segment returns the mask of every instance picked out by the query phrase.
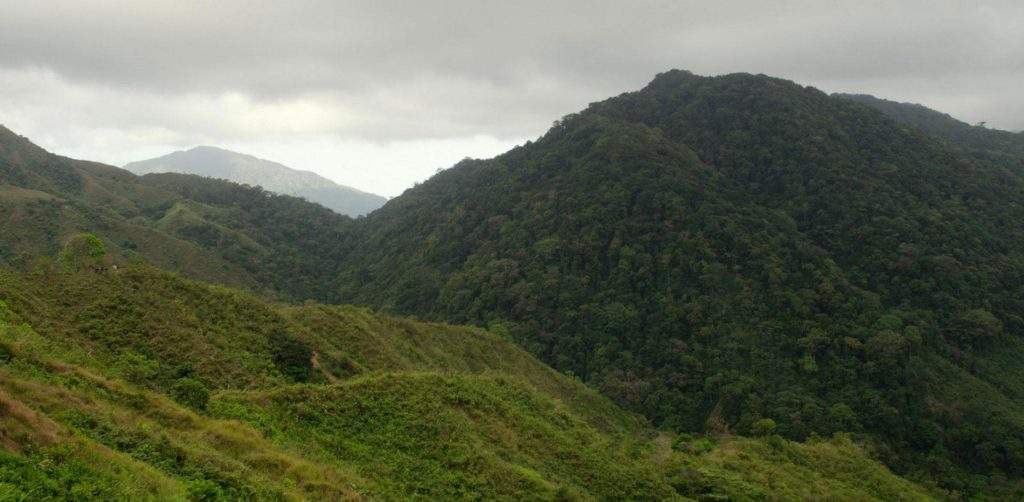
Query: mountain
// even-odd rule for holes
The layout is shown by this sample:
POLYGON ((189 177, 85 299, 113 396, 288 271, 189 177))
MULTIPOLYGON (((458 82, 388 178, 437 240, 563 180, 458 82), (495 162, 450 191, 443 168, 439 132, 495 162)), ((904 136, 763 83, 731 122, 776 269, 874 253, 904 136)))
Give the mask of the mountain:
POLYGON ((406 314, 480 325, 505 333, 555 368, 577 376, 621 404, 675 430, 751 434, 758 420, 772 418, 783 436, 794 439, 850 431, 899 473, 967 494, 1018 484, 1024 473, 1024 290, 1024 179, 1019 169, 964 153, 962 146, 906 126, 863 104, 778 79, 745 73, 708 78, 673 70, 658 76, 646 88, 597 103, 560 121, 543 137, 490 160, 466 160, 411 189, 355 226, 356 245, 342 266, 341 300, 406 314))
POLYGON ((482 330, 388 317, 356 307, 267 303, 247 293, 192 282, 142 264, 101 271, 86 267, 30 274, 0 272, 0 481, 0 493, 5 499, 62 500, 106 499, 213 500, 516 499, 521 500, 732 499, 825 497, 852 500, 932 500, 941 492, 930 492, 894 475, 844 435, 798 445, 769 434, 761 438, 691 437, 659 432, 579 382, 553 371, 507 340, 482 330))
POLYGON ((155 174, 139 177, 116 167, 54 155, 0 126, 0 235, 0 264, 31 269, 36 261, 54 256, 72 236, 88 231, 100 236, 113 262, 127 262, 141 259, 159 267, 183 273, 189 277, 241 287, 286 298, 301 299, 316 297, 329 300, 336 299, 335 286, 321 278, 336 268, 351 219, 299 198, 271 194, 260 189, 191 175, 155 174))
POLYGON ((129 163, 123 168, 139 175, 154 173, 176 173, 191 174, 261 187, 272 192, 299 197, 322 205, 338 213, 354 217, 366 214, 380 207, 386 202, 386 198, 341 185, 311 172, 292 169, 278 163, 210 146, 199 146, 186 151, 177 151, 157 158, 129 163))
MULTIPOLYGON (((659 75, 644 89, 614 97, 559 120, 544 136, 490 160, 465 160, 401 195, 366 217, 351 221, 309 202, 219 180, 176 174, 134 176, 117 168, 52 156, 13 134, 0 134, 0 222, 4 222, 1 258, 20 269, 1 297, 28 338, 63 340, 68 349, 45 347, 32 354, 55 354, 44 364, 30 363, 16 383, 5 387, 23 418, 42 411, 50 420, 16 419, 4 425, 31 438, 83 437, 94 455, 113 448, 152 465, 161 486, 206 490, 283 490, 298 497, 339 498, 355 495, 499 498, 527 492, 551 498, 635 498, 642 494, 750 498, 828 498, 851 499, 942 496, 1020 499, 1024 494, 1024 180, 1019 157, 1007 147, 979 148, 904 124, 862 103, 763 75, 700 76, 675 70, 659 75), (130 264, 139 261, 284 300, 317 299, 486 329, 485 347, 509 339, 568 377, 544 373, 577 389, 567 396, 526 377, 544 366, 490 371, 497 364, 526 355, 460 353, 467 339, 429 343, 430 322, 397 329, 428 345, 400 344, 385 326, 395 318, 344 316, 347 307, 291 306, 252 299, 242 313, 224 313, 238 294, 210 287, 215 295, 189 300, 199 286, 130 264), (171 403, 141 418, 162 421, 144 430, 97 427, 57 404, 113 400, 108 415, 134 421, 147 405, 171 403), (171 450, 136 437, 164 427, 190 433, 171 450), (367 366, 371 353, 413 365, 367 366), (517 375, 509 381, 466 379, 468 373, 517 375), (620 407, 640 413, 654 425, 636 425, 620 407), (923 494, 873 461, 933 491, 923 494), (212 470, 196 467, 193 458, 219 459, 212 470), (87 374, 123 382, 97 388, 87 374), (137 360, 141 377, 115 371, 137 360), (103 249, 121 267, 110 276, 103 249), (222 425, 245 431, 217 436, 222 425), (344 337, 353 331, 369 337, 357 342, 344 337), (279 321, 291 308, 306 314, 279 321)), ((41 478, 74 474, 32 470, 52 463, 52 453, 28 453, 10 460, 12 472, 41 478)))
POLYGON ((955 146, 976 154, 1001 155, 1006 156, 1019 166, 1020 160, 1024 155, 1024 134, 991 129, 981 125, 970 125, 941 112, 933 110, 919 104, 894 102, 862 94, 836 94, 835 96, 864 104, 885 114, 901 124, 941 139, 945 139, 955 146))

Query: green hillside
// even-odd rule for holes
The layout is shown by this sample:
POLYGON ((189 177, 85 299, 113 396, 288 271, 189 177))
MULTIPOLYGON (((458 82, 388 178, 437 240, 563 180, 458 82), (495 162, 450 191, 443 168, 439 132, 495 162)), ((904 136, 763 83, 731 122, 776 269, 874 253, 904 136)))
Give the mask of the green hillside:
POLYGON ((53 256, 70 237, 84 231, 98 234, 116 263, 141 259, 165 269, 177 271, 194 278, 236 286, 286 298, 337 300, 334 286, 322 278, 337 267, 343 233, 352 220, 298 198, 274 195, 259 189, 216 180, 178 174, 164 174, 139 177, 115 167, 53 155, 0 126, 0 235, 0 264, 28 270, 40 256, 53 256))
POLYGON ((837 94, 836 96, 864 104, 885 114, 901 124, 938 138, 949 141, 953 146, 962 148, 980 158, 1000 158, 1020 166, 1020 160, 1024 153, 1024 134, 987 128, 984 124, 970 125, 941 112, 930 109, 922 105, 910 103, 903 103, 877 98, 873 96, 860 94, 837 94))
POLYGON ((113 167, 55 156, 0 128, 0 300, 9 308, 8 420, 3 437, 12 479, 65 479, 47 490, 109 490, 109 498, 147 494, 160 498, 207 492, 234 498, 342 498, 367 494, 382 498, 628 498, 719 495, 754 499, 816 490, 844 500, 918 493, 872 459, 939 495, 1019 498, 1024 480, 1024 205, 1024 159, 1005 146, 979 146, 887 115, 863 103, 760 75, 699 76, 672 70, 637 92, 620 95, 559 120, 546 135, 490 160, 465 160, 356 221, 307 202, 228 182, 178 174, 134 175, 113 167), (471 328, 407 320, 349 306, 283 303, 304 300, 352 304, 471 328), (226 286, 206 286, 150 266, 226 286))
POLYGON ((387 317, 356 307, 270 304, 244 292, 200 284, 143 265, 97 273, 92 271, 0 273, 0 495, 0 499, 155 499, 168 500, 260 499, 315 500, 428 498, 553 500, 662 499, 726 494, 739 500, 786 493, 866 500, 928 500, 929 493, 895 476, 846 439, 795 445, 779 439, 703 438, 675 441, 576 381, 555 372, 499 336, 480 330, 387 317), (870 485, 853 484, 852 479, 873 479, 870 485))
POLYGON ((898 472, 972 493, 1024 477, 1024 408, 1020 384, 1024 306, 1021 302, 1024 271, 1024 181, 1019 170, 963 153, 961 147, 904 126, 867 106, 780 79, 742 74, 708 78, 674 70, 659 76, 642 90, 617 96, 561 120, 543 137, 491 160, 462 162, 390 202, 356 226, 354 239, 361 243, 345 260, 340 284, 342 301, 501 330, 557 369, 576 375, 619 403, 675 430, 749 433, 757 420, 772 418, 783 435, 796 440, 845 430, 866 441, 898 472))

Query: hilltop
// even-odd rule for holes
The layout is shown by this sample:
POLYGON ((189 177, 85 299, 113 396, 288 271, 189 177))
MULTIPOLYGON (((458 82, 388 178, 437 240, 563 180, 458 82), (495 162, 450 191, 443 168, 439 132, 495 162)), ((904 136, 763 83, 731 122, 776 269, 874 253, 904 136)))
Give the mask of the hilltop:
POLYGON ((173 173, 190 174, 260 187, 271 192, 298 197, 317 203, 340 214, 356 217, 369 213, 383 205, 388 200, 383 197, 338 184, 312 172, 293 169, 278 163, 248 155, 210 146, 200 146, 184 151, 177 151, 160 157, 128 163, 123 168, 139 175, 154 173, 173 173))
POLYGON ((622 405, 674 430, 750 433, 757 420, 773 418, 784 436, 795 439, 847 430, 868 443, 899 473, 969 492, 989 489, 990 481, 1024 476, 1024 405, 1019 377, 1024 371, 1024 306, 1019 302, 1024 265, 1024 178, 1005 164, 964 154, 961 146, 904 125, 865 105, 784 80, 746 73, 707 78, 674 70, 660 75, 642 90, 620 95, 561 119, 545 136, 493 159, 464 161, 400 196, 356 226, 358 245, 346 259, 340 283, 342 301, 502 330, 557 369, 578 376, 622 405))
MULTIPOLYGON (((364 305, 387 313, 487 329, 611 400, 613 406, 641 414, 658 430, 713 438, 760 435, 766 422, 783 438, 821 446, 821 437, 845 437, 903 477, 959 495, 1019 495, 1024 474, 1024 302, 1024 205, 1024 158, 1005 144, 977 144, 893 117, 863 103, 764 75, 736 74, 708 78, 673 70, 659 75, 645 88, 602 101, 558 121, 544 136, 490 160, 465 160, 355 221, 304 201, 214 179, 176 174, 132 175, 116 168, 53 156, 12 135, 0 135, 0 207, 10 218, 0 257, 28 273, 55 274, 61 268, 40 255, 55 255, 80 231, 94 231, 119 264, 143 260, 196 278, 249 289, 266 298, 364 305)), ((341 394, 384 388, 408 409, 437 410, 401 392, 440 385, 462 387, 466 395, 505 395, 501 384, 417 376, 413 381, 358 380, 359 359, 333 361, 325 345, 317 363, 336 368, 316 389, 256 370, 267 360, 240 358, 254 365, 236 371, 252 382, 219 388, 230 407, 210 409, 253 425, 296 449, 330 457, 349 447, 294 419, 295 415, 346 430, 357 426, 333 416, 351 411, 334 405, 298 410, 287 404, 295 397, 330 404, 341 394)), ((162 350, 174 362, 176 344, 201 347, 204 338, 188 330, 162 350)), ((666 442, 647 428, 638 444, 655 451, 666 442)), ((118 333, 146 333, 145 324, 127 324, 118 333)), ((585 408, 577 408, 578 419, 601 429, 585 408)), ((550 475, 560 483, 575 491, 582 482, 550 475)), ((679 453, 702 448, 683 437, 679 453)))
POLYGON ((72 236, 82 232, 97 233, 115 264, 140 260, 196 278, 254 290, 270 296, 298 299, 315 297, 327 300, 337 299, 333 286, 321 280, 339 264, 343 236, 353 221, 311 202, 225 181, 180 174, 152 174, 140 177, 116 167, 53 155, 5 128, 0 127, 0 234, 0 264, 28 270, 56 254, 72 236))

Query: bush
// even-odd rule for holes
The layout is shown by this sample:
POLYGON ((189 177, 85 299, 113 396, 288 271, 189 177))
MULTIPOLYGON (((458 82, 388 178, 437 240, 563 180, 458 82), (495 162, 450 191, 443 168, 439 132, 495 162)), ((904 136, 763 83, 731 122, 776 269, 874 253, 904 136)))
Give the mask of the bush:
POLYGON ((694 440, 694 435, 687 433, 680 433, 675 440, 672 445, 672 449, 676 451, 685 451, 688 449, 688 445, 694 440))
POLYGON ((58 260, 63 268, 68 271, 82 270, 86 268, 104 266, 107 253, 102 241, 95 235, 88 233, 82 233, 71 238, 66 244, 58 256, 58 260))
POLYGON ((204 479, 199 479, 189 482, 188 487, 188 497, 190 501, 212 501, 225 499, 223 491, 215 482, 204 479))
POLYGON ((763 437, 769 436, 775 433, 776 429, 776 424, 774 420, 770 418, 764 418, 754 422, 751 428, 751 432, 754 436, 763 437))
POLYGON ((201 381, 188 377, 177 379, 171 390, 171 395, 180 403, 198 410, 205 410, 210 396, 209 390, 201 381))
POLYGON ((272 346, 274 364, 282 374, 293 381, 302 382, 308 382, 312 374, 312 350, 304 343, 281 331, 275 331, 269 339, 272 346))
POLYGON ((710 437, 702 437, 685 445, 684 450, 689 453, 701 455, 704 454, 709 453, 714 450, 716 445, 715 440, 710 437))

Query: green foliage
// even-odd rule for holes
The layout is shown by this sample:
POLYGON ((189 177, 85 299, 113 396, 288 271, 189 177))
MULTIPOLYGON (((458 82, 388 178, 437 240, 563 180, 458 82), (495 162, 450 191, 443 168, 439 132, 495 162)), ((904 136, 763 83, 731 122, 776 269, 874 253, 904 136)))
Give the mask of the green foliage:
POLYGON ((481 498, 486 500, 518 498, 554 499, 569 492, 580 494, 581 499, 603 499, 672 498, 675 492, 661 480, 658 471, 572 415, 560 410, 556 403, 506 377, 444 376, 434 373, 394 374, 356 379, 335 386, 293 387, 267 393, 223 394, 213 408, 215 414, 247 421, 259 426, 276 441, 304 450, 326 461, 346 460, 360 465, 359 473, 376 481, 386 499, 414 492, 431 499, 481 498))
POLYGON ((968 345, 985 346, 995 340, 1003 332, 1003 323, 990 312, 984 309, 972 309, 959 316, 953 324, 953 337, 968 345))
POLYGON ((79 500, 113 500, 130 496, 118 486, 117 480, 97 468, 67 457, 66 453, 56 449, 26 457, 0 450, 0 500, 7 501, 32 500, 41 501, 79 500))
POLYGON ((314 352, 303 342, 292 337, 282 331, 276 331, 271 334, 269 341, 272 347, 273 355, 273 361, 282 374, 295 382, 307 382, 311 378, 313 371, 311 360, 314 352))
POLYGON ((683 451, 697 455, 701 455, 714 451, 716 443, 712 437, 701 437, 691 442, 687 443, 683 451))
MULTIPOLYGON (((573 375, 664 429, 721 433, 748 431, 759 418, 775 420, 778 434, 794 441, 851 430, 896 471, 968 495, 987 490, 1010 493, 1024 476, 1024 300, 1023 160, 1011 136, 949 128, 941 140, 905 126, 862 104, 757 74, 707 78, 675 71, 660 75, 641 91, 618 96, 560 120, 545 136, 489 161, 466 160, 395 199, 369 217, 354 222, 302 201, 224 182, 177 175, 134 177, 113 168, 55 157, 8 133, 0 134, 0 171, 15 187, 0 191, 1 258, 57 254, 60 237, 100 228, 113 259, 143 257, 158 266, 284 298, 350 302, 450 322, 490 326, 564 373, 573 375)), ((480 372, 493 367, 564 403, 578 419, 608 434, 638 429, 636 418, 509 348, 508 340, 481 332, 392 320, 346 307, 278 307, 232 291, 211 289, 132 267, 106 277, 61 277, 42 265, 32 279, 18 279, 4 288, 4 302, 93 367, 152 392, 170 396, 179 378, 200 380, 216 394, 233 389, 260 392, 296 381, 326 384, 382 371, 480 372)), ((755 445, 770 466, 788 444, 772 435, 755 445)), ((691 466, 670 477, 671 486, 708 486, 691 466)), ((577 494, 576 481, 547 485, 551 497, 577 494)), ((703 439, 686 442, 701 458, 722 450, 703 439)), ((238 483, 210 474, 227 494, 238 483)), ((254 429, 276 418, 257 414, 254 429)))
MULTIPOLYGON (((260 188, 195 176, 167 173, 146 175, 137 181, 148 188, 159 190, 178 201, 165 210, 154 211, 152 217, 161 230, 200 246, 216 254, 218 261, 229 263, 250 281, 285 298, 333 301, 338 300, 334 277, 347 249, 351 219, 299 198, 273 194, 260 188)), ((205 280, 209 276, 197 275, 205 280)))
POLYGON ((188 499, 194 501, 211 501, 222 500, 226 497, 223 491, 215 482, 205 479, 191 481, 188 485, 188 499))
MULTIPOLYGON (((654 433, 645 422, 579 383, 550 369, 507 340, 483 330, 391 318, 353 307, 269 304, 253 296, 193 283, 146 267, 127 266, 115 274, 60 274, 44 278, 0 272, 0 294, 7 306, 0 324, 0 346, 11 356, 0 368, 0 444, 12 453, 0 453, 0 494, 44 499, 217 500, 353 500, 369 498, 520 499, 524 500, 679 499, 683 494, 728 493, 735 498, 756 497, 781 484, 805 496, 857 499, 923 493, 855 450, 844 452, 859 470, 819 472, 808 463, 792 478, 785 465, 770 482, 716 459, 728 449, 747 461, 754 455, 761 470, 791 459, 762 456, 760 443, 702 437, 685 448, 671 448, 672 438, 654 433), (312 362, 310 383, 295 385, 274 361, 286 339, 301 345, 294 360, 312 362), (864 467, 878 471, 871 491, 841 484, 864 467), (43 337, 31 326, 47 330, 43 337)), ((783 440, 781 449, 798 448, 783 440)))
POLYGON ((724 440, 716 447, 697 456, 681 455, 670 457, 666 462, 666 469, 673 477, 680 492, 689 497, 700 500, 801 500, 808 499, 847 500, 932 500, 933 496, 921 490, 905 480, 895 477, 879 464, 866 459, 861 449, 844 436, 838 436, 826 441, 816 440, 804 444, 788 442, 775 435, 760 440, 733 438, 724 440), (808 488, 814 495, 807 495, 808 488))
POLYGON ((1023 159, 1007 147, 988 157, 905 127, 861 104, 767 76, 739 74, 708 78, 674 70, 659 76, 643 90, 612 98, 561 120, 543 137, 490 160, 466 160, 410 190, 352 227, 354 247, 341 265, 341 300, 451 322, 505 327, 512 338, 557 369, 576 376, 663 427, 690 432, 748 430, 755 418, 773 418, 781 435, 797 440, 847 429, 869 437, 896 470, 967 492, 987 489, 988 480, 1024 477, 1024 408, 1018 383, 996 371, 977 372, 1004 357, 1024 357, 1009 341, 1024 335, 1024 253, 1023 159), (976 383, 1003 397, 998 402, 963 391, 976 383), (965 438, 996 438, 991 449, 965 438), (968 419, 952 410, 979 410, 968 419))
POLYGON ((685 451, 689 443, 691 443, 695 439, 693 435, 688 433, 679 433, 675 439, 672 444, 672 449, 675 451, 685 451))
POLYGON ((1024 134, 990 129, 980 125, 971 126, 948 115, 917 104, 895 102, 864 95, 837 94, 838 97, 859 102, 880 111, 901 124, 948 141, 950 146, 964 150, 968 153, 982 159, 988 159, 1020 165, 1020 157, 1024 155, 1024 134))
POLYGON ((68 235, 79 235, 68 242, 72 267, 80 267, 80 260, 96 260, 91 246, 100 242, 78 234, 95 234, 103 239, 110 262, 119 263, 142 259, 166 269, 178 271, 195 278, 248 288, 290 299, 318 298, 331 301, 338 299, 333 277, 348 245, 345 238, 353 220, 302 199, 272 194, 261 189, 195 176, 166 174, 137 177, 122 169, 52 155, 6 129, 0 129, 0 236, 0 264, 28 269, 37 257, 58 255, 68 235))
POLYGON ((184 377, 175 381, 171 388, 171 396, 180 403, 198 410, 205 410, 210 397, 210 391, 203 383, 193 378, 184 377))
POLYGON ((100 267, 104 265, 103 261, 107 254, 105 246, 97 236, 89 233, 84 233, 75 236, 68 240, 64 247, 58 256, 58 262, 67 270, 80 270, 100 267))
POLYGON ((751 435, 758 437, 764 437, 774 435, 776 431, 776 425, 775 421, 769 418, 766 418, 755 421, 751 428, 751 435))

